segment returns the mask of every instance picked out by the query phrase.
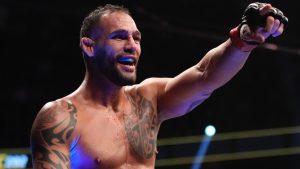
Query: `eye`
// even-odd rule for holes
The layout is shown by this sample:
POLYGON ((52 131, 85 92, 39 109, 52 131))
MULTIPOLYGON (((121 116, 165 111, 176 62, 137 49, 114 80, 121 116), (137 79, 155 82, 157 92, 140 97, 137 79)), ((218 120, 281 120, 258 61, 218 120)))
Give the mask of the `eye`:
POLYGON ((129 37, 127 35, 121 34, 115 34, 115 35, 110 38, 112 39, 121 40, 125 40, 129 37))
POLYGON ((137 37, 133 37, 135 42, 138 43, 142 42, 141 41, 141 37, 139 36, 135 36, 137 37))

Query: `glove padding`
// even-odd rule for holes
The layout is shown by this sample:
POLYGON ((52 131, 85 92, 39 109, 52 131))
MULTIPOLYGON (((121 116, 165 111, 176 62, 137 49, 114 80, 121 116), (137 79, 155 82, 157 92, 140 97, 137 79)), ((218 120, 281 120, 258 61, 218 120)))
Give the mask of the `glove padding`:
POLYGON ((274 17, 274 18, 279 20, 283 25, 284 23, 284 28, 285 30, 288 24, 288 18, 285 16, 284 16, 283 12, 273 6, 265 15, 261 16, 259 10, 259 9, 263 7, 263 5, 267 5, 264 3, 254 2, 256 3, 252 3, 246 8, 244 13, 242 17, 242 21, 240 25, 240 27, 244 24, 250 25, 249 26, 252 31, 255 31, 257 27, 263 27, 265 26, 267 17, 270 16, 274 17))
MULTIPOLYGON (((235 28, 230 31, 230 38, 235 46, 243 51, 250 51, 255 48, 259 44, 264 42, 266 38, 267 38, 271 35, 275 37, 281 34, 283 30, 281 29, 286 29, 288 20, 279 9, 273 7, 269 4, 256 2, 257 3, 251 3, 246 9, 242 17, 241 23, 235 28), (275 19, 273 27, 270 32, 266 30, 267 22, 270 21, 267 17, 271 16, 275 19), (280 30, 276 30, 280 28, 281 26, 280 30)), ((270 24, 267 28, 269 29, 270 24)))

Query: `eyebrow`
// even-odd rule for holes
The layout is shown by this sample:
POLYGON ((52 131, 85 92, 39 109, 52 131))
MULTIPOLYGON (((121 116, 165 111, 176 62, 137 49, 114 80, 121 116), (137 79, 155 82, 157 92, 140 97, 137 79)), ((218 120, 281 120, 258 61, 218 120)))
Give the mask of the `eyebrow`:
MULTIPOLYGON (((108 38, 110 38, 115 35, 118 34, 128 34, 128 31, 123 29, 118 29, 120 30, 116 30, 112 32, 108 35, 108 38)), ((138 31, 135 31, 131 34, 134 36, 139 36, 137 37, 141 38, 141 32, 137 30, 138 31)))

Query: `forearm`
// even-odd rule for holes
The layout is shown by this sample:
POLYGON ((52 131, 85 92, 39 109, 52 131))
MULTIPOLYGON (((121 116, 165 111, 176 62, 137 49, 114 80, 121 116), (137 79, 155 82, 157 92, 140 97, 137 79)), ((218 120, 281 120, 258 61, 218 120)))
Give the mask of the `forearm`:
POLYGON ((168 80, 164 89, 163 97, 160 98, 159 103, 164 106, 158 106, 163 115, 163 119, 168 119, 173 117, 180 116, 186 113, 191 111, 194 107, 200 104, 210 96, 213 91, 227 82, 242 68, 246 61, 250 53, 251 52, 244 52, 232 45, 230 40, 228 40, 223 43, 217 47, 211 50, 201 59, 199 63, 183 72, 174 78, 168 80))
POLYGON ((201 71, 202 77, 198 79, 200 79, 203 87, 210 91, 214 90, 223 85, 227 82, 234 77, 243 66, 249 56, 250 52, 245 52, 235 47, 232 43, 230 39, 229 39, 223 43, 215 48, 209 51, 201 60, 196 66, 197 70, 201 71))

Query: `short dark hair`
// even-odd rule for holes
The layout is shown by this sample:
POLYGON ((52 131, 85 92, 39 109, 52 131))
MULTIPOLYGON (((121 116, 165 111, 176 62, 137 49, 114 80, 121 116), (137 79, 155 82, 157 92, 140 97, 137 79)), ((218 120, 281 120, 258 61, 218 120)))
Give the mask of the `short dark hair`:
POLYGON ((80 39, 83 37, 90 37, 91 32, 94 26, 98 23, 100 19, 104 14, 116 12, 123 12, 129 15, 130 15, 130 13, 128 9, 120 5, 117 5, 107 4, 104 6, 99 6, 94 10, 89 13, 84 19, 80 30, 80 39))

